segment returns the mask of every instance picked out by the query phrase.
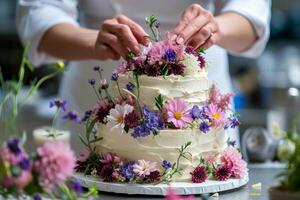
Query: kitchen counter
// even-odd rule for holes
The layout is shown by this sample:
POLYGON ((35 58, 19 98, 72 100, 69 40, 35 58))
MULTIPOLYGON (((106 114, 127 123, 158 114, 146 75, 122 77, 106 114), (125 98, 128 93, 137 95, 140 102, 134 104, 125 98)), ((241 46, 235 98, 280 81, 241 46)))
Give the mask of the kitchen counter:
MULTIPOLYGON (((250 170, 249 171, 249 176, 250 180, 248 184, 245 186, 235 190, 219 193, 219 197, 210 197, 209 200, 264 200, 268 199, 268 191, 267 191, 270 186, 275 185, 280 181, 274 178, 278 173, 282 171, 282 166, 274 166, 256 165, 252 165, 254 166, 249 166, 250 170), (256 189, 252 188, 252 184, 261 183, 262 186, 261 189, 256 189)), ((100 192, 99 200, 104 200, 156 200, 163 199, 163 197, 136 196, 122 195, 107 193, 100 192)), ((197 196, 196 200, 201 200, 201 196, 197 196)))

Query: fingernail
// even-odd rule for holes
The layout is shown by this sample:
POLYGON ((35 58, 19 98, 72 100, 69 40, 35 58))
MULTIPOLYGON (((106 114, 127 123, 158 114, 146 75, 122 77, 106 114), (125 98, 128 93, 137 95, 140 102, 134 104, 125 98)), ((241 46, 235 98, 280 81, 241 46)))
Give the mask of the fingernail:
POLYGON ((176 40, 177 43, 179 44, 183 44, 184 43, 184 39, 182 37, 178 37, 176 40))
POLYGON ((175 34, 171 36, 171 40, 175 40, 177 37, 177 35, 175 34))

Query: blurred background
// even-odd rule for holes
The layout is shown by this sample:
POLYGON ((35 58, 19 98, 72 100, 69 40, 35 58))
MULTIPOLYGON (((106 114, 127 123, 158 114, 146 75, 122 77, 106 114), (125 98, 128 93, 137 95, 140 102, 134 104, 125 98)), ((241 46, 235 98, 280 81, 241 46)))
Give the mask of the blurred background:
MULTIPOLYGON (((278 160, 275 154, 276 146, 280 141, 270 133, 274 132, 274 121, 281 129, 289 129, 291 121, 300 109, 299 89, 300 87, 300 0, 273 0, 272 7, 271 34, 270 40, 264 53, 257 59, 250 59, 230 57, 230 71, 236 96, 234 101, 241 120, 240 133, 243 153, 248 155, 248 159, 253 162, 261 162, 278 160)), ((9 80, 17 77, 23 49, 17 36, 15 24, 15 14, 16 0, 0 0, 0 65, 4 75, 4 79, 9 80)), ((52 99, 56 96, 61 77, 57 77, 43 85, 39 93, 36 94, 26 106, 19 120, 20 128, 30 132, 36 127, 50 124, 51 118, 54 115, 48 107, 48 100, 52 99)), ((44 66, 32 72, 26 72, 25 82, 28 84, 36 77, 41 77, 51 71, 51 67, 44 66)))

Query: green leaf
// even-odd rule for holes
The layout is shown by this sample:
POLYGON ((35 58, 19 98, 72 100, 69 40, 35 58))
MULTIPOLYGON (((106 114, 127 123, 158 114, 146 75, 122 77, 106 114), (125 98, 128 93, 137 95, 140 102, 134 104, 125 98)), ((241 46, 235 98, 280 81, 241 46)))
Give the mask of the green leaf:
POLYGON ((126 56, 125 60, 126 59, 128 61, 134 60, 133 59, 135 56, 133 52, 129 52, 126 56))
POLYGON ((79 138, 82 143, 83 144, 87 147, 89 147, 89 146, 82 137, 83 136, 79 135, 79 138))
POLYGON ((96 138, 90 141, 90 144, 97 142, 103 139, 102 137, 98 137, 100 138, 96 138))
POLYGON ((199 48, 198 50, 197 48, 197 53, 200 54, 205 54, 205 49, 203 48, 199 48))
POLYGON ((156 97, 155 98, 155 103, 156 107, 160 110, 162 110, 164 102, 164 97, 160 94, 156 97))

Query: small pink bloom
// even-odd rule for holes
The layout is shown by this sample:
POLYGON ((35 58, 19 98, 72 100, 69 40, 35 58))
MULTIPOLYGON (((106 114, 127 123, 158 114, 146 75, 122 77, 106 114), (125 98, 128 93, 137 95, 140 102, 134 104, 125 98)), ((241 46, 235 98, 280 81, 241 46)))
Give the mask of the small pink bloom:
POLYGON ((204 156, 204 160, 206 165, 209 166, 214 163, 216 162, 216 154, 212 152, 208 152, 210 153, 206 153, 204 156))
POLYGON ((193 121, 192 117, 190 116, 190 112, 184 100, 180 99, 175 99, 170 101, 169 101, 165 107, 165 108, 167 112, 167 120, 168 122, 172 122, 176 128, 184 128, 190 123, 193 121))
POLYGON ((228 93, 224 95, 222 95, 215 85, 212 85, 212 86, 209 93, 209 103, 212 104, 216 105, 220 110, 224 112, 229 108, 232 97, 234 96, 233 93, 228 93))
POLYGON ((101 79, 100 82, 100 86, 107 85, 107 80, 105 79, 101 79))
POLYGON ((108 152, 109 153, 104 154, 101 160, 100 161, 101 163, 106 164, 120 163, 121 161, 120 157, 119 157, 112 153, 108 152))
POLYGON ((85 162, 88 158, 90 156, 91 152, 89 148, 84 148, 86 149, 83 149, 80 153, 78 157, 78 160, 81 162, 85 162))
POLYGON ((234 147, 230 146, 223 151, 221 157, 222 165, 227 165, 225 166, 231 167, 232 171, 232 176, 238 178, 242 178, 246 175, 248 170, 247 167, 247 163, 243 160, 241 155, 234 147))
POLYGON ((75 165, 75 160, 76 160, 75 156, 73 152, 70 148, 70 146, 60 141, 46 143, 37 149, 37 154, 39 158, 34 164, 35 171, 39 174, 39 178, 43 185, 51 188, 53 185, 62 183, 73 174, 75 165))
POLYGON ((224 112, 220 109, 214 104, 209 104, 207 108, 205 110, 206 115, 212 120, 212 125, 218 127, 222 127, 226 124, 227 120, 224 112))
POLYGON ((116 67, 115 73, 120 74, 124 74, 127 70, 127 64, 128 63, 124 62, 117 68, 116 67))
POLYGON ((22 171, 20 176, 16 177, 12 176, 13 175, 6 176, 3 180, 2 184, 5 188, 9 188, 16 187, 21 191, 22 191, 22 189, 26 187, 31 181, 32 180, 32 176, 31 171, 24 171, 26 170, 22 171))
POLYGON ((195 200, 195 197, 193 196, 184 197, 180 197, 173 188, 169 187, 167 193, 166 198, 165 196, 165 200, 195 200))
POLYGON ((137 163, 133 165, 133 169, 134 173, 139 174, 137 175, 142 176, 144 177, 150 175, 150 173, 156 171, 157 169, 157 162, 151 162, 143 160, 138 160, 138 162, 137 163))

